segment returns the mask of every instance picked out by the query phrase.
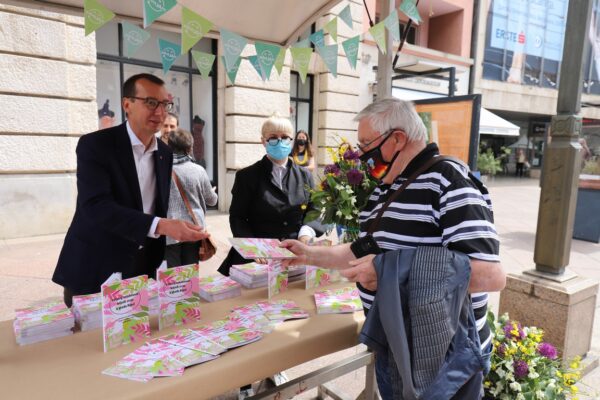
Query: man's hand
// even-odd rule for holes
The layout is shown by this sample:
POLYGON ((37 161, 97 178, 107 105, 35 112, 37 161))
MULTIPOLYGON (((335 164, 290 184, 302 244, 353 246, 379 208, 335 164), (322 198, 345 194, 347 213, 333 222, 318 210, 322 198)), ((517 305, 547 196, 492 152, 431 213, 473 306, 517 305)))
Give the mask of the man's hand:
POLYGON ((290 240, 284 240, 279 246, 286 248, 297 256, 296 258, 292 259, 285 259, 281 260, 284 267, 287 267, 295 265, 310 265, 309 258, 311 247, 297 240, 288 239, 290 240))
POLYGON ((168 236, 180 242, 192 242, 204 239, 210 236, 209 232, 204 231, 202 227, 193 224, 186 221, 163 218, 161 218, 157 225, 156 234, 168 236))
POLYGON ((353 282, 358 282, 365 288, 373 291, 377 289, 377 276, 373 262, 375 255, 371 254, 349 262, 350 267, 340 271, 341 275, 353 282))

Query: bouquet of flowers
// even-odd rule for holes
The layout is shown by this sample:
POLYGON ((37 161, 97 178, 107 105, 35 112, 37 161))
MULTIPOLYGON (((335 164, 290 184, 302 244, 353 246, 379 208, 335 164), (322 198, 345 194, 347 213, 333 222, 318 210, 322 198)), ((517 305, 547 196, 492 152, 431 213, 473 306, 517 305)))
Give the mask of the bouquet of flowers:
POLYGON ((569 365, 563 365, 555 347, 549 343, 543 341, 543 331, 535 327, 523 327, 518 322, 510 320, 507 313, 495 321, 491 311, 488 315, 488 322, 493 330, 494 349, 491 360, 491 370, 484 381, 485 399, 527 400, 548 399, 576 399, 578 389, 575 385, 581 376, 579 358, 575 358, 569 365))
POLYGON ((333 227, 333 224, 340 225, 345 229, 344 236, 344 242, 352 242, 358 238, 359 228, 359 213, 366 204, 371 193, 377 185, 376 181, 371 178, 368 172, 368 165, 360 161, 358 152, 343 139, 338 148, 328 148, 333 163, 326 166, 324 170, 325 175, 316 189, 311 189, 311 201, 314 209, 307 213, 305 220, 308 222, 318 220, 333 227))

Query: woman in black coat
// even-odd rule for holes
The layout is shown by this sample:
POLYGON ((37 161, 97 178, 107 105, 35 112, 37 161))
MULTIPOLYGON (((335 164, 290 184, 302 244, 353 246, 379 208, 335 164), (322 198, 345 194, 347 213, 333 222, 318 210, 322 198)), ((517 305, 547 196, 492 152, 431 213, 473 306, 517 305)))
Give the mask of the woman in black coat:
MULTIPOLYGON (((325 230, 320 223, 314 222, 304 225, 303 220, 309 206, 310 198, 309 188, 313 188, 313 179, 309 171, 296 165, 289 157, 292 147, 293 129, 289 119, 273 116, 263 122, 261 139, 267 153, 263 158, 254 164, 237 172, 232 190, 232 200, 230 208, 230 227, 234 237, 258 238, 295 239, 307 242, 313 237, 321 235, 325 230)), ((230 265, 246 263, 252 261, 242 258, 233 247, 218 270, 224 275, 229 275, 230 265)))

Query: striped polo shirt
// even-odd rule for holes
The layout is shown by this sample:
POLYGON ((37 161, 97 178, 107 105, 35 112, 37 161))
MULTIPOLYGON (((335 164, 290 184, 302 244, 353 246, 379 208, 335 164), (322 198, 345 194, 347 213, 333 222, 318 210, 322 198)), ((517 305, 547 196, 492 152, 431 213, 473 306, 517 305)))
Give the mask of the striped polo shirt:
MULTIPOLYGON (((379 225, 373 233, 373 237, 383 251, 411 248, 422 246, 444 246, 450 249, 464 253, 470 258, 495 262, 499 262, 499 240, 494 226, 491 201, 487 189, 478 181, 473 181, 469 178, 467 168, 455 162, 441 161, 422 174, 395 199, 384 212, 379 225)), ((379 185, 371 195, 365 207, 360 214, 360 236, 364 236, 370 224, 376 217, 380 209, 390 195, 397 190, 406 179, 429 159, 439 155, 437 144, 430 144, 415 157, 391 185, 379 185)), ((488 293, 471 293, 472 303, 483 349, 491 342, 491 333, 486 323, 488 293)), ((375 292, 367 290, 358 284, 362 302, 366 312, 370 309, 375 292)))

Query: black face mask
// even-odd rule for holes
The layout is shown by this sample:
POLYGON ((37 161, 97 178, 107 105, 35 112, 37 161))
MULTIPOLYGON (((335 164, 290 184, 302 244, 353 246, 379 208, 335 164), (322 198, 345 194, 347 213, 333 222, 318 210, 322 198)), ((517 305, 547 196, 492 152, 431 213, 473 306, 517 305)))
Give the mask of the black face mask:
POLYGON ((360 157, 361 162, 366 163, 369 168, 369 173, 372 177, 378 181, 380 181, 386 176, 390 169, 390 167, 394 162, 400 152, 399 151, 394 155, 390 161, 385 161, 381 152, 381 148, 384 144, 391 136, 390 133, 378 146, 362 154, 360 157))
POLYGON ((299 146, 305 146, 307 143, 307 141, 302 139, 297 139, 296 142, 299 146))

